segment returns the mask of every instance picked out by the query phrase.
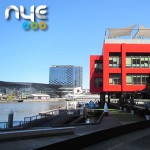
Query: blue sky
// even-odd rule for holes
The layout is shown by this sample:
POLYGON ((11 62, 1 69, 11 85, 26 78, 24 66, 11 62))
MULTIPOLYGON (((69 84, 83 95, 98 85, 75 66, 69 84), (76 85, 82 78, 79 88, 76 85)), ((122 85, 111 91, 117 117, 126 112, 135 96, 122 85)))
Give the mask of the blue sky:
MULTIPOLYGON (((49 66, 54 65, 68 65, 83 66, 83 88, 89 88, 89 65, 90 55, 95 54, 101 54, 105 30, 106 28, 127 27, 139 23, 146 27, 150 27, 150 0, 6 0, 0 0, 0 57, 0 81, 25 82, 29 82, 48 83, 49 79, 49 66), (28 14, 31 5, 39 6, 40 5, 47 5, 48 10, 47 16, 48 20, 44 21, 48 24, 48 30, 44 31, 39 30, 34 32, 33 30, 27 31, 23 30, 21 24, 26 21, 23 19, 17 20, 14 15, 14 13, 11 14, 11 19, 6 21, 4 13, 7 6, 14 5, 18 7, 23 4, 28 14)), ((40 23, 40 20, 36 21, 40 23)))

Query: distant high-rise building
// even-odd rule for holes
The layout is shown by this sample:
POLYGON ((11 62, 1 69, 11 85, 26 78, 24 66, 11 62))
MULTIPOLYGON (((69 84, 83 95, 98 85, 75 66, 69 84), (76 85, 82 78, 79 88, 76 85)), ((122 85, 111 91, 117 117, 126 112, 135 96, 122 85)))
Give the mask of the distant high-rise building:
POLYGON ((82 87, 82 82, 83 68, 79 66, 67 65, 59 65, 55 66, 51 66, 49 69, 49 84, 58 85, 63 85, 71 87, 82 87))

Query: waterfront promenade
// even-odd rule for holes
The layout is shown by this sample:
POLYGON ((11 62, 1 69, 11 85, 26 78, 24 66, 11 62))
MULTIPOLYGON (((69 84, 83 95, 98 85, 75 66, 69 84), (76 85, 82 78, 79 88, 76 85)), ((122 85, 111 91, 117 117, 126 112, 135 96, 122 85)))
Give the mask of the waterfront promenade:
POLYGON ((115 137, 98 143, 87 147, 82 149, 83 150, 149 150, 150 148, 150 128, 145 128, 147 129, 144 129, 137 131, 122 135, 122 136, 115 137))
MULTIPOLYGON (((25 139, 20 139, 9 141, 0 142, 0 148, 3 149, 12 150, 12 146, 14 150, 25 150, 40 149, 40 148, 50 144, 54 144, 58 142, 64 141, 70 139, 78 137, 81 137, 88 134, 106 130, 111 128, 118 127, 132 123, 140 121, 141 119, 144 120, 144 118, 139 118, 139 120, 135 119, 129 119, 123 120, 117 117, 114 112, 110 112, 110 115, 106 117, 106 116, 103 117, 100 124, 88 125, 83 125, 73 126, 71 127, 75 127, 74 133, 61 135, 56 135, 44 137, 31 138, 25 139)), ((116 142, 109 144, 107 142, 105 143, 103 141, 103 149, 115 149, 115 145, 119 144, 121 147, 121 140, 117 142, 117 139, 116 142), (105 146, 106 143, 106 148, 105 146)), ((148 129, 144 129, 142 134, 140 133, 139 133, 141 136, 138 137, 144 138, 145 136, 149 136, 148 134, 150 130, 150 128, 146 128, 148 129)), ((95 144, 95 145, 88 146, 87 149, 91 147, 91 149, 98 149, 99 145, 95 144)), ((52 127, 38 127, 34 128, 31 128, 36 130, 39 129, 47 129, 52 127)), ((125 114, 128 115, 127 118, 132 118, 133 115, 132 114, 124 113, 124 111, 122 115, 124 116, 125 114)), ((132 142, 135 140, 129 140, 124 144, 127 144, 128 142, 132 142)), ((134 133, 136 134, 137 136, 139 131, 134 133)), ((112 140, 115 139, 114 137, 112 140)), ((137 137, 136 140, 138 140, 137 137)), ((68 149, 70 149, 69 146, 68 149)), ((145 141, 144 139, 143 142, 145 141)), ((64 126, 63 128, 65 128, 64 126)), ((94 138, 96 138, 95 136, 94 138)), ((122 139, 124 139, 123 137, 122 139)), ((89 138, 88 140, 90 140, 89 138)), ((132 136, 132 133, 131 134, 132 136)))
MULTIPOLYGON (((45 145, 51 144, 65 140, 80 136, 84 135, 101 130, 102 130, 117 126, 120 126, 120 123, 116 120, 110 116, 108 117, 104 117, 101 123, 102 124, 92 125, 87 125, 75 126, 75 129, 74 134, 70 134, 58 135, 55 136, 55 135, 47 137, 42 137, 27 139, 20 139, 9 141, 0 142, 0 148, 3 149, 12 150, 12 146, 14 149, 15 150, 30 150, 42 147, 43 146, 47 146, 45 145)), ((38 127, 36 128, 31 128, 34 129, 42 129, 42 127, 38 127)), ((47 127, 43 127, 43 129, 45 128, 49 128, 47 127)))

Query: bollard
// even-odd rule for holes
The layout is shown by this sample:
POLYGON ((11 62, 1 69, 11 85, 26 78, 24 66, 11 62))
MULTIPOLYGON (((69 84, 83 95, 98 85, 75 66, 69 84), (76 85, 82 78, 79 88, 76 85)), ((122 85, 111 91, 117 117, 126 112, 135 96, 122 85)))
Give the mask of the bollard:
POLYGON ((109 115, 107 103, 105 101, 104 108, 104 115, 107 116, 109 115))
POLYGON ((83 117, 86 118, 87 114, 87 108, 85 106, 83 109, 83 117))
POLYGON ((77 105, 77 103, 78 102, 74 101, 74 109, 76 109, 77 105))
POLYGON ((11 110, 8 115, 8 128, 12 128, 13 126, 13 118, 14 114, 13 110, 11 110))
POLYGON ((68 103, 70 102, 67 102, 66 108, 68 111, 68 106, 69 104, 68 103))

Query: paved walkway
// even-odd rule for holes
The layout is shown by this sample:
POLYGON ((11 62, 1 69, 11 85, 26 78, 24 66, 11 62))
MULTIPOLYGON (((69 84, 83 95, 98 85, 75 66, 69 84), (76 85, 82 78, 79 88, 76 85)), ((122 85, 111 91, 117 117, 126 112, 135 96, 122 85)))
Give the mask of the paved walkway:
MULTIPOLYGON (((83 125, 75 126, 75 132, 74 134, 62 135, 53 136, 45 137, 36 138, 20 140, 8 141, 4 142, 0 142, 0 149, 12 150, 32 150, 41 147, 58 142, 66 140, 71 138, 76 137, 90 133, 107 129, 114 127, 119 126, 122 124, 116 118, 111 115, 108 116, 104 116, 100 124, 90 125, 83 125)), ((97 144, 96 146, 95 148, 97 148, 97 144)), ((99 150, 99 146, 98 144, 98 148, 99 150)), ((94 150, 94 148, 92 148, 92 150, 94 150)), ((46 128, 48 128, 47 126, 46 128)), ((109 148, 109 145, 108 146, 109 148)))
POLYGON ((89 125, 77 126, 76 127, 75 133, 78 135, 83 135, 94 132, 103 130, 111 128, 118 126, 119 126, 121 125, 118 120, 113 117, 113 116, 110 115, 106 117, 104 116, 100 124, 93 125, 89 125))
POLYGON ((120 125, 118 121, 113 118, 112 116, 108 116, 103 118, 101 123, 100 124, 92 125, 87 125, 75 126, 75 133, 73 134, 54 136, 46 137, 36 138, 20 140, 8 141, 4 142, 0 142, 0 149, 12 150, 13 147, 13 150, 31 150, 40 147, 50 144, 58 142, 75 137, 82 135, 83 135, 94 132, 106 129, 113 127, 118 126, 120 125))
POLYGON ((86 147, 88 148, 84 148, 81 150, 150 150, 150 128, 146 128, 148 129, 145 129, 130 133, 122 135, 123 136, 116 137, 102 142, 86 147))

